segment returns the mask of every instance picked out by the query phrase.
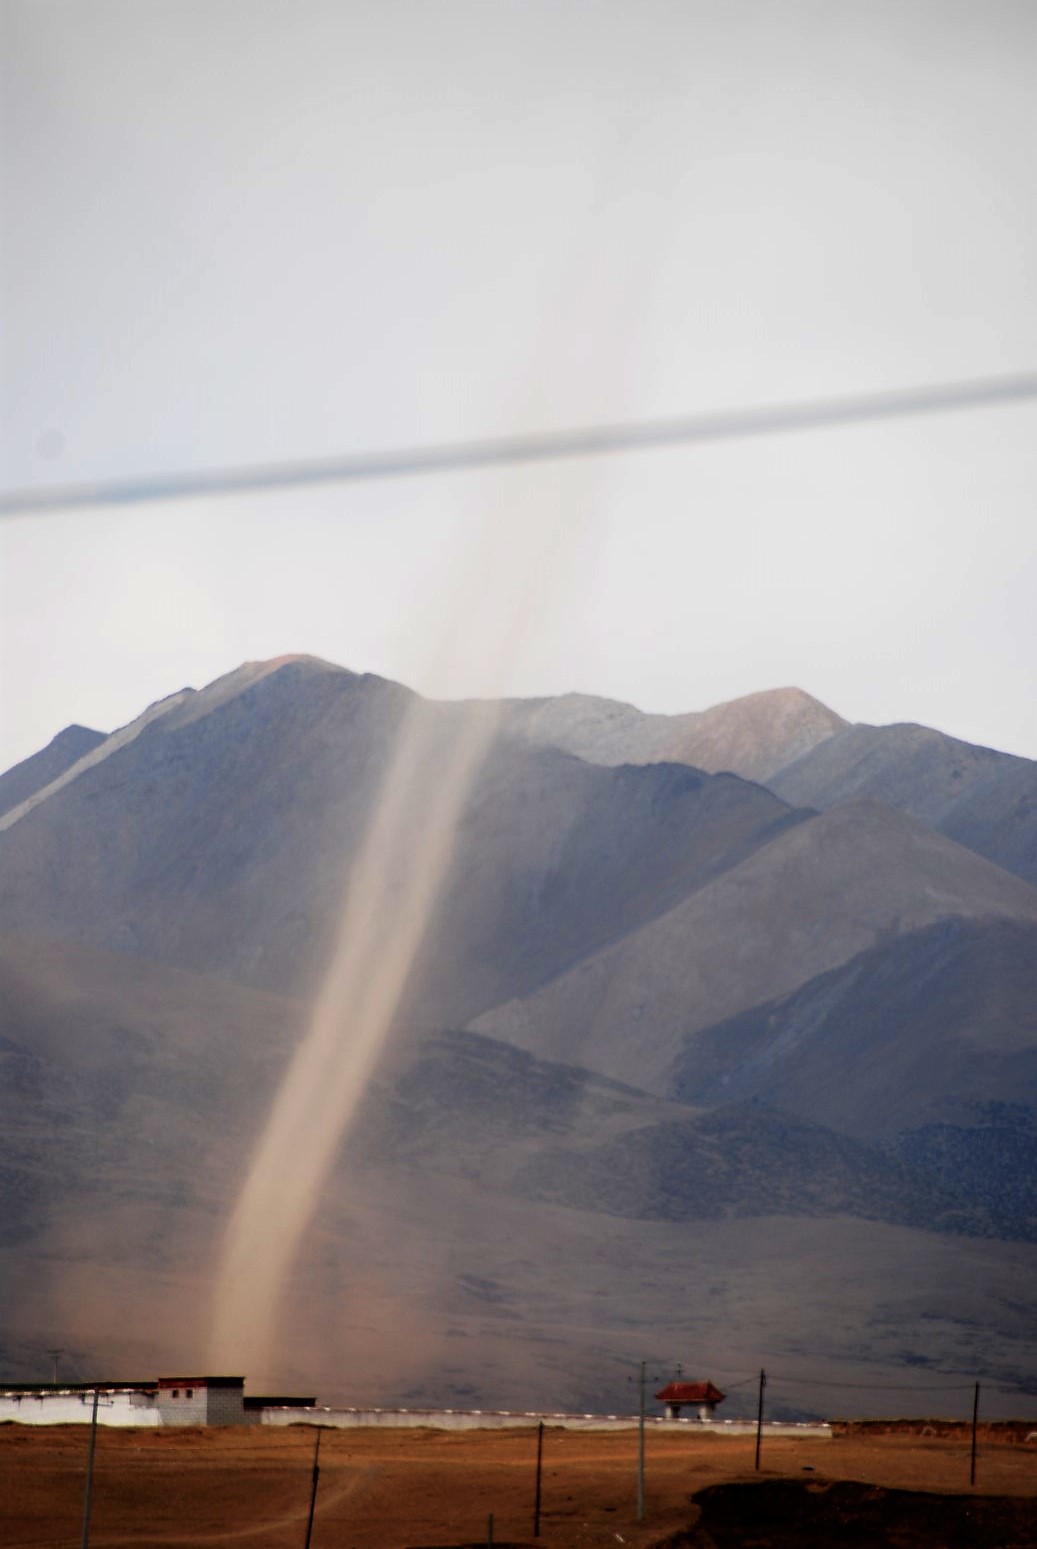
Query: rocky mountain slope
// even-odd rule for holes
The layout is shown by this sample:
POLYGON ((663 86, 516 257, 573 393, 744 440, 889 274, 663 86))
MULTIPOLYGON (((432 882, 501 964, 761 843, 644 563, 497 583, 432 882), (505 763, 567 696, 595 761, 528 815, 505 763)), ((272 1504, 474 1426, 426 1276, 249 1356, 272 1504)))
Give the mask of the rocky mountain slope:
POLYGON ((1033 884, 1037 883, 1037 763, 963 742, 926 727, 911 725, 876 727, 860 725, 844 728, 768 778, 769 787, 792 803, 824 808, 868 796, 905 811, 1033 884))
MULTIPOLYGON (((198 694, 173 700, 130 734, 120 733, 52 787, 9 813, 0 837, 0 929, 48 935, 290 993, 310 994, 328 955, 353 854, 362 836, 410 694, 398 686, 310 661, 290 661, 268 671, 244 670, 198 694)), ((505 738, 489 761, 464 815, 457 862, 430 938, 419 995, 425 1022, 462 1020, 542 980, 658 913, 801 817, 767 791, 732 776, 710 778, 683 766, 597 768, 561 751, 505 738)), ((461 707, 426 707, 436 726, 427 779, 437 781, 461 707)))
MULTIPOLYGON (((1037 890, 1026 883, 1029 763, 941 739, 851 727, 799 691, 780 690, 672 719, 577 696, 501 707, 501 732, 464 809, 454 860, 402 1017, 323 1201, 287 1295, 283 1367, 252 1380, 315 1388, 327 1399, 623 1406, 624 1363, 648 1354, 729 1377, 776 1355, 806 1380, 785 1399, 798 1412, 818 1408, 811 1381, 839 1374, 938 1382, 980 1369, 1014 1409, 1036 1375, 1027 1301, 1037 1280, 1037 1025, 1033 1012, 1037 890), (968 813, 982 844, 949 836, 968 813)), ((19 1376, 56 1341, 119 1370, 202 1362, 212 1273, 229 1207, 327 958, 349 870, 406 711, 427 718, 429 783, 437 781, 460 722, 479 707, 422 704, 404 687, 302 657, 248 665, 200 691, 180 690, 107 739, 75 729, 2 779, 0 829, 0 1271, 6 1291, 0 1357, 19 1376)))
POLYGON ((847 726, 845 721, 817 700, 793 687, 753 694, 700 711, 673 716, 645 714, 630 705, 586 695, 570 694, 546 700, 508 702, 506 725, 531 739, 560 747, 594 763, 611 764, 674 761, 712 772, 732 771, 749 780, 764 781, 847 726))
POLYGON ((582 1061, 621 1079, 635 1078, 659 1092, 671 1090, 678 1051, 700 1030, 783 996, 878 944, 943 920, 1005 919, 1037 924, 1037 891, 970 852, 880 803, 866 802, 839 807, 789 829, 662 915, 524 998, 493 1009, 473 1022, 478 1029, 551 1058, 582 1061))
POLYGON ((799 689, 778 689, 752 695, 684 716, 645 715, 628 705, 581 695, 514 703, 508 706, 509 724, 532 739, 564 748, 589 761, 606 764, 678 761, 712 772, 729 771, 763 784, 794 807, 827 808, 856 799, 874 798, 911 815, 1037 885, 1037 762, 970 744, 919 725, 854 726, 799 689))
MULTIPOLYGON (((775 1401, 790 1413, 817 1412, 813 1377, 852 1381, 862 1339, 880 1413, 883 1381, 904 1384, 904 1353, 936 1368, 935 1387, 976 1360, 975 1309, 999 1309, 984 1332, 983 1373, 1015 1410, 1028 1381, 1026 1284, 1035 1249, 998 1239, 983 1206, 913 1161, 748 1101, 694 1109, 470 1033, 440 1033, 398 1048, 376 1082, 328 1187, 287 1296, 285 1354, 277 1375, 335 1401, 630 1408, 627 1373, 641 1351, 663 1367, 697 1358, 726 1378, 778 1353, 805 1384, 786 1378, 775 1401)), ((0 1359, 12 1373, 41 1362, 59 1330, 66 1369, 146 1370, 204 1365, 208 1313, 206 1279, 255 1135, 304 1011, 298 1004, 137 960, 24 940, 0 943, 5 1039, 0 1049, 0 1120, 6 1140, 0 1270, 6 1293, 0 1359)), ((910 1383, 931 1402, 926 1370, 909 1371, 910 1383)))
POLYGON ((960 1124, 974 1111, 1012 1103, 1037 1089, 1037 931, 1031 921, 986 918, 970 920, 950 917, 887 939, 780 999, 766 1002, 686 1038, 674 1066, 673 1091, 688 1101, 709 1103, 765 1100, 787 1111, 862 1138, 884 1138, 951 1116, 960 1124))
POLYGON ((20 806, 39 791, 51 785, 106 739, 104 734, 78 725, 72 725, 60 732, 48 746, 0 776, 0 817, 20 806))

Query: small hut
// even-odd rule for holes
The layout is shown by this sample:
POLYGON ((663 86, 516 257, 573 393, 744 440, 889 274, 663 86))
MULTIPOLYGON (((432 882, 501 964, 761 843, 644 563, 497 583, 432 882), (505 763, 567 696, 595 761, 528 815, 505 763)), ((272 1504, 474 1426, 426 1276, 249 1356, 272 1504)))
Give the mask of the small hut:
POLYGON ((715 1406, 724 1400, 726 1395, 708 1380, 696 1382, 671 1381, 654 1396, 666 1405, 666 1419, 679 1419, 682 1406, 694 1406, 698 1407, 698 1418, 703 1421, 713 1420, 715 1406))

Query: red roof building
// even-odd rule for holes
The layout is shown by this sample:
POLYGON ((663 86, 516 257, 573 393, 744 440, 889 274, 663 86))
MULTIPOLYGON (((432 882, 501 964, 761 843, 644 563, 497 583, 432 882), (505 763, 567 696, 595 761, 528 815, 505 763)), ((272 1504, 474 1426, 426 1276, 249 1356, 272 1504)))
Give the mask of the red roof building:
POLYGON ((668 1419, 679 1419, 682 1406, 698 1406, 700 1419, 709 1420, 713 1418, 715 1406, 727 1397, 709 1380, 697 1382, 673 1381, 662 1388, 654 1397, 666 1405, 668 1419))

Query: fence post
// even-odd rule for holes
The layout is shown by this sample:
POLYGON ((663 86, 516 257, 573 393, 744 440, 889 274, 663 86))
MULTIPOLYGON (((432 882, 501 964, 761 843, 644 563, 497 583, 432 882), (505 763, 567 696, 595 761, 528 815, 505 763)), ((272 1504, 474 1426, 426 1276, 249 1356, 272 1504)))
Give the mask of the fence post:
POLYGON ((305 1549, 310 1549, 320 1469, 319 1468, 319 1455, 322 1430, 318 1426, 312 1469, 311 1492, 309 1511, 305 1540, 305 1549))
POLYGON ((96 1441, 99 1393, 95 1387, 93 1398, 92 1412, 84 1502, 81 1542, 81 1549, 88 1549, 89 1543, 95 1451, 96 1441))
POLYGON ((534 1513, 534 1523, 533 1534, 535 1538, 540 1536, 541 1488, 542 1454, 542 1448, 544 1424, 541 1419, 538 1424, 537 1445, 536 1479, 534 1513))
POLYGON ((766 1372, 761 1368, 759 1379, 758 1407, 755 1452, 755 1470, 759 1472, 764 1399, 764 1391, 766 1384, 766 1372))
POLYGON ((639 1444, 638 1459, 637 1521, 643 1521, 645 1509, 645 1418, 646 1396, 646 1362, 642 1360, 640 1364, 639 1444))

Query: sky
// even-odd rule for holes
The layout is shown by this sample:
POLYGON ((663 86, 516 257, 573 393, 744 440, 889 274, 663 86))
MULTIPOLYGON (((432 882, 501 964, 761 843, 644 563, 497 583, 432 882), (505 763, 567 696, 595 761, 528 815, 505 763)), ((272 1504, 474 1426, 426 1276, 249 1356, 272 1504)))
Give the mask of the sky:
MULTIPOLYGON (((863 393, 1037 370, 1036 9, 1028 0, 637 0, 334 0, 1 0, 0 489, 322 457, 863 393)), ((532 521, 580 524, 580 563, 528 590, 522 649, 494 668, 491 690, 512 695, 587 691, 674 713, 794 682, 854 721, 920 721, 965 738, 1037 758, 1037 402, 772 437, 407 479, 91 509, 0 520, 0 768, 30 754, 70 721, 113 730, 157 698, 254 660, 301 651, 449 696, 487 690, 479 638, 517 526, 532 521), (459 609, 452 578, 488 530, 501 536, 482 597, 459 609), (456 649, 429 649, 446 610, 456 649)))

